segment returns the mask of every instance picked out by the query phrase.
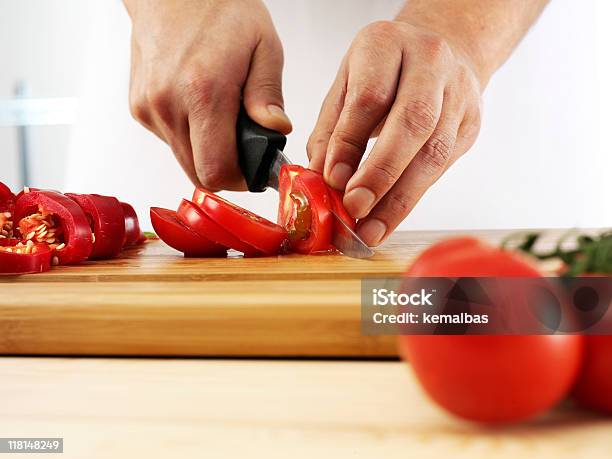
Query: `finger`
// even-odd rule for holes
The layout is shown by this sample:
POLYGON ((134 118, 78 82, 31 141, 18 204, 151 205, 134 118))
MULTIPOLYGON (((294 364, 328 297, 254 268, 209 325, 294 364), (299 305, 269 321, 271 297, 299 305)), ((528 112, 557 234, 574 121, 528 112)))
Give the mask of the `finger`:
POLYGON ((322 173, 323 171, 329 140, 343 108, 346 92, 347 79, 346 66, 344 62, 340 66, 338 74, 323 102, 316 124, 309 138, 307 145, 307 153, 310 161, 309 168, 322 173))
POLYGON ((245 190, 246 188, 238 163, 235 131, 240 102, 240 88, 225 84, 219 79, 214 80, 204 79, 191 89, 191 93, 187 99, 189 131, 191 146, 193 153, 194 165, 198 180, 204 187, 212 191, 223 190, 245 190))
POLYGON ((353 53, 348 65, 348 77, 347 90, 344 105, 329 141, 325 158, 324 176, 328 184, 342 191, 357 168, 366 149, 369 138, 391 107, 396 91, 401 68, 401 52, 400 48, 390 47, 384 50, 374 49, 369 46, 353 53))
POLYGON ((400 177, 405 169, 433 132, 439 120, 443 101, 444 81, 439 75, 431 73, 435 70, 420 66, 410 66, 410 62, 405 62, 406 69, 401 76, 396 98, 379 137, 370 155, 349 181, 346 188, 347 192, 344 198, 344 204, 349 214, 355 218, 364 218, 376 204, 391 188, 400 177))
POLYGON ((191 146, 191 142, 189 130, 189 123, 185 115, 182 122, 173 133, 169 138, 168 144, 169 144, 179 164, 194 186, 203 186, 200 182, 198 178, 194 163, 193 152, 191 146))
POLYGON ((445 108, 442 117, 435 130, 391 189, 372 210, 367 217, 359 222, 357 232, 369 245, 374 246, 378 245, 398 226, 411 211, 426 191, 459 156, 456 150, 456 138, 463 116, 462 112, 445 108))
POLYGON ((244 89, 244 104, 248 114, 255 121, 265 127, 287 134, 291 132, 292 128, 291 122, 284 111, 284 104, 282 92, 283 51, 280 43, 275 40, 263 39, 254 50, 248 77, 244 89))

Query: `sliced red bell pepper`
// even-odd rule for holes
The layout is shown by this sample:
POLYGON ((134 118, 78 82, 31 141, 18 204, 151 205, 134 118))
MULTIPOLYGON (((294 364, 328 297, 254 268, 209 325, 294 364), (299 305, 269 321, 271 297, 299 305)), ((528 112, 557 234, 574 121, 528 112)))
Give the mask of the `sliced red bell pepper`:
POLYGON ((177 217, 177 213, 171 210, 153 207, 150 210, 150 216, 153 227, 159 238, 171 247, 181 252, 187 257, 219 257, 227 255, 227 247, 221 245, 199 235, 194 231, 183 224, 177 217))
POLYGON ((74 194, 68 193, 65 195, 77 202, 87 217, 92 231, 94 235, 94 240, 93 249, 88 259, 108 259, 113 258, 119 255, 122 249, 125 236, 125 220, 123 208, 121 204, 116 198, 94 194, 74 194))
POLYGON ((304 254, 333 250, 331 241, 334 224, 333 216, 330 211, 333 205, 327 186, 320 174, 296 165, 290 165, 281 167, 279 182, 279 206, 278 223, 286 228, 289 232, 290 246, 293 251, 304 254))
POLYGON ((31 240, 35 242, 48 244, 59 264, 72 264, 81 262, 87 259, 92 251, 93 245, 93 238, 88 219, 79 205, 71 199, 60 193, 53 191, 42 190, 26 192, 19 197, 16 203, 14 221, 20 236, 24 240, 31 240))
POLYGON ((285 228, 232 203, 213 193, 197 187, 193 196, 193 202, 199 206, 210 218, 217 222, 221 222, 224 228, 242 241, 255 248, 265 255, 279 254, 283 245, 288 239, 288 233, 285 228))
POLYGON ((199 235, 223 246, 228 247, 243 253, 247 257, 252 257, 261 256, 261 252, 254 247, 239 239, 234 235, 218 223, 212 219, 196 204, 190 201, 183 199, 177 211, 177 217, 182 223, 199 235))
POLYGON ((0 240, 0 275, 15 275, 44 272, 49 270, 51 266, 51 262, 52 252, 46 244, 35 244, 30 241, 25 244, 14 238, 5 238, 0 240))
POLYGON ((134 209, 129 203, 121 202, 124 214, 125 236, 123 244, 123 247, 128 247, 141 244, 145 242, 146 238, 140 227, 137 215, 134 209))
POLYGON ((7 186, 0 181, 0 238, 11 238, 13 235, 13 216, 16 197, 7 186))

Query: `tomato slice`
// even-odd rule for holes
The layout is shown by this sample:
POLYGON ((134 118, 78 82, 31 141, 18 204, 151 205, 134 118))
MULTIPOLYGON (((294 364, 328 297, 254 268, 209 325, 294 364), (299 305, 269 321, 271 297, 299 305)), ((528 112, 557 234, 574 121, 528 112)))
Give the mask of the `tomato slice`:
POLYGON ((95 239, 89 259, 108 259, 113 258, 119 255, 123 246, 125 235, 124 212, 121 204, 116 198, 94 194, 72 194, 68 193, 65 195, 77 202, 86 215, 95 239))
POLYGON ((293 251, 304 254, 333 250, 334 248, 331 244, 332 233, 334 226, 334 218, 330 211, 333 205, 329 190, 321 175, 315 172, 296 165, 286 165, 281 168, 279 180, 279 206, 278 223, 286 228, 289 234, 290 247, 293 251))
POLYGON ((124 217, 125 235, 123 243, 123 248, 141 244, 145 242, 146 238, 140 227, 137 215, 134 209, 130 204, 124 202, 120 202, 123 209, 124 217))
POLYGON ((25 244, 14 238, 5 238, 0 240, 0 275, 15 275, 37 273, 48 271, 51 266, 51 262, 52 252, 46 244, 35 244, 31 241, 25 244))
POLYGON ((0 212, 11 212, 14 206, 16 199, 15 195, 12 192, 4 183, 0 182, 0 212))
POLYGON ((19 234, 24 241, 29 240, 39 243, 46 243, 53 252, 53 257, 57 257, 58 264, 70 264, 82 262, 88 258, 92 251, 93 245, 93 239, 90 225, 86 215, 78 204, 68 197, 58 192, 45 190, 25 192, 16 201, 14 222, 19 234))
POLYGON ((254 247, 242 241, 210 217, 196 204, 190 201, 183 199, 177 211, 177 217, 179 221, 199 235, 223 246, 228 247, 243 253, 247 257, 253 257, 260 256, 261 252, 254 247))
POLYGON ((228 231, 242 241, 255 248, 265 255, 272 255, 280 252, 284 242, 288 239, 288 233, 285 228, 232 203, 213 193, 197 187, 193 196, 193 201, 212 219, 221 224, 228 231))
POLYGON ((175 211, 155 207, 150 208, 150 216, 153 227, 159 238, 171 247, 183 253, 187 257, 219 257, 227 255, 227 247, 216 243, 207 238, 201 236, 191 229, 186 226, 179 220, 175 211))

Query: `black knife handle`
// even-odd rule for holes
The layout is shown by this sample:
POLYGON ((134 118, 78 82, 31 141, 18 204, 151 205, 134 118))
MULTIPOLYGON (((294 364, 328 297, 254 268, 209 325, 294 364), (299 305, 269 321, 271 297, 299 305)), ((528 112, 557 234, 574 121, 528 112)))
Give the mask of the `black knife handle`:
POLYGON ((237 126, 237 135, 236 133, 239 164, 249 190, 252 192, 262 192, 266 189, 272 164, 276 156, 277 150, 283 150, 286 144, 286 137, 279 132, 268 129, 258 124, 249 117, 243 106, 238 114, 237 126))

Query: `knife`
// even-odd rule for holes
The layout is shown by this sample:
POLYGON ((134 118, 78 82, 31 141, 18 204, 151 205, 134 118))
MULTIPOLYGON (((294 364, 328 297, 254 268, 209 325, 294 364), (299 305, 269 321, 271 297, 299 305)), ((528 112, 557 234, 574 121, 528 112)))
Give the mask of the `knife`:
MULTIPOLYGON (((266 128, 258 124, 249 117, 243 106, 238 114, 237 129, 237 147, 240 167, 250 192, 263 192, 269 187, 278 191, 281 166, 292 164, 282 152, 286 144, 286 138, 283 134, 266 128)), ((336 229, 332 237, 332 244, 345 255, 355 258, 369 258, 375 253, 334 211, 330 210, 338 225, 333 225, 336 229)))

